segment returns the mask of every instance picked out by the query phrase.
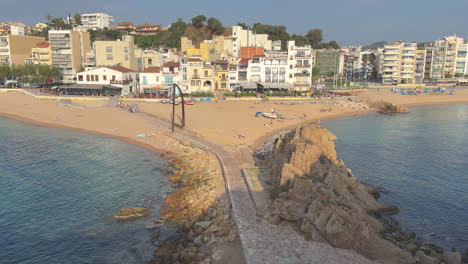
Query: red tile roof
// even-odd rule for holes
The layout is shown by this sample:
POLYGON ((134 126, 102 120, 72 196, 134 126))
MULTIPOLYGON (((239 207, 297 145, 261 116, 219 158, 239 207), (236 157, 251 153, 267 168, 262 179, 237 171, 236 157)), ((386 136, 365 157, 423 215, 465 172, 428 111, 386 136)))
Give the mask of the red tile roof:
POLYGON ((187 61, 192 62, 203 62, 201 59, 197 58, 189 58, 189 60, 187 61))
POLYGON ((125 73, 126 72, 134 72, 134 71, 125 67, 119 66, 107 66, 109 67, 105 67, 116 71, 117 71, 125 73))
POLYGON ((149 67, 145 68, 142 72, 143 73, 160 73, 161 69, 160 67, 149 67))
POLYGON ((46 41, 38 43, 37 42, 36 47, 43 47, 41 48, 49 47, 49 41, 46 41))
POLYGON ((177 62, 171 61, 167 61, 169 62, 165 62, 163 65, 163 67, 179 67, 179 63, 177 62))
POLYGON ((248 63, 250 59, 248 58, 242 58, 239 63, 248 63))

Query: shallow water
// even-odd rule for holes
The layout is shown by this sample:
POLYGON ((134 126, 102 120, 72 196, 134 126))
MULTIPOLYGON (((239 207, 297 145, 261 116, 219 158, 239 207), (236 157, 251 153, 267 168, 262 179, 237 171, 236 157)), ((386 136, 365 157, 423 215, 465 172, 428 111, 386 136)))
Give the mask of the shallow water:
POLYGON ((150 239, 150 232, 145 227, 150 220, 157 217, 165 195, 170 191, 167 176, 161 171, 167 164, 158 154, 112 138, 62 129, 57 129, 31 125, 0 117, 0 249, 0 263, 140 263, 151 260, 154 248, 150 239), (122 207, 144 206, 153 210, 152 216, 126 222, 112 221, 111 216, 118 212, 122 207))
POLYGON ((399 206, 401 211, 394 216, 406 230, 415 232, 429 242, 436 243, 448 249, 454 247, 460 249, 468 248, 468 104, 455 104, 453 105, 420 106, 410 107, 410 114, 385 115, 373 114, 335 119, 323 122, 324 126, 333 132, 339 138, 335 141, 338 155, 360 180, 373 186, 383 187, 385 191, 380 199, 383 202, 399 206))

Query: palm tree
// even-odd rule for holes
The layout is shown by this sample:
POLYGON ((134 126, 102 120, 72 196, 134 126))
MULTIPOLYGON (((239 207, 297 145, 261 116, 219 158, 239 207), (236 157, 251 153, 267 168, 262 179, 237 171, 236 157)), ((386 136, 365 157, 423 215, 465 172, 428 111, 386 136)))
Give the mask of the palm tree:
POLYGON ((53 18, 51 14, 48 14, 46 17, 47 20, 50 27, 51 22, 53 18))

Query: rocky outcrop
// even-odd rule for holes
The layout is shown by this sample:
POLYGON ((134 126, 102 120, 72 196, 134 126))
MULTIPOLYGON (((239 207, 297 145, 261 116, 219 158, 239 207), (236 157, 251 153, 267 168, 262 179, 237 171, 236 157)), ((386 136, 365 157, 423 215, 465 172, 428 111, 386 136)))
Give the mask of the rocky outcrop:
POLYGON ((404 113, 409 113, 409 111, 406 107, 395 104, 389 103, 391 102, 385 102, 381 101, 383 102, 375 102, 370 104, 373 108, 377 108, 381 114, 404 113))
POLYGON ((378 259, 385 263, 415 263, 415 259, 406 251, 399 248, 389 241, 382 239, 378 234, 384 230, 384 225, 374 217, 387 212, 395 212, 397 208, 380 203, 371 195, 376 195, 370 189, 360 183, 337 157, 334 144, 335 136, 327 130, 317 125, 311 125, 294 129, 278 138, 273 142, 272 149, 269 155, 268 166, 272 169, 271 180, 274 187, 272 202, 265 211, 264 218, 275 225, 284 220, 293 224, 310 240, 327 242, 336 247, 353 249, 371 259, 378 259))
POLYGON ((120 210, 117 214, 113 216, 114 219, 121 220, 126 220, 141 217, 148 215, 150 212, 150 210, 145 208, 135 207, 131 207, 133 208, 124 208, 120 210))

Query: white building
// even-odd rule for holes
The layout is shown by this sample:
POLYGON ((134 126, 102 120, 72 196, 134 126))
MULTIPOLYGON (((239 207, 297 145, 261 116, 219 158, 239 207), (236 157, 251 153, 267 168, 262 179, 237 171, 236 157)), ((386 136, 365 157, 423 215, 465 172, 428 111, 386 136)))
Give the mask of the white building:
POLYGON ((21 26, 11 25, 10 28, 11 31, 11 35, 20 35, 24 36, 25 34, 25 27, 21 26))
POLYGON ((94 13, 90 14, 83 14, 81 15, 81 19, 82 25, 77 28, 82 29, 86 31, 89 30, 95 30, 107 28, 109 29, 111 25, 113 22, 113 16, 107 15, 109 14, 99 13, 94 13))
POLYGON ((77 73, 77 85, 92 85, 109 86, 122 88, 121 96, 127 95, 131 93, 139 93, 138 73, 130 69, 124 67, 118 66, 110 66, 108 67, 102 67, 91 70, 81 72, 77 73))
POLYGON ((288 65, 288 82, 294 85, 295 90, 300 91, 306 91, 311 89, 312 81, 312 69, 313 65, 312 60, 312 48, 309 44, 301 47, 295 45, 295 41, 288 41, 288 58, 289 56, 288 65))
POLYGON ((268 39, 270 35, 266 34, 257 34, 250 30, 245 30, 240 26, 232 26, 232 43, 231 41, 232 46, 226 46, 226 41, 224 44, 226 49, 231 52, 238 57, 240 56, 241 47, 261 47, 267 50, 272 50, 272 41, 268 39))

